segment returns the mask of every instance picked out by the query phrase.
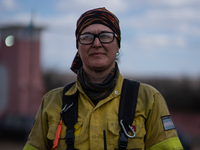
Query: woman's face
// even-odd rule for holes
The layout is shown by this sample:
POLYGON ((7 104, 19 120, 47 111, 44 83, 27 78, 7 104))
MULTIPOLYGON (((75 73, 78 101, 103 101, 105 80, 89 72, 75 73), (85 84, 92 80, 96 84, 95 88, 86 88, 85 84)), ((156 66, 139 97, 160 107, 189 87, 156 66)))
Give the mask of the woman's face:
MULTIPOLYGON (((83 69, 89 73, 88 71, 104 71, 110 69, 110 70, 115 67, 115 64, 116 54, 118 51, 119 50, 116 37, 114 37, 114 41, 110 43, 102 44, 97 37, 96 37, 93 43, 88 45, 84 45, 79 42, 78 43, 78 51, 83 63, 83 69)), ((108 32, 113 32, 110 28, 104 25, 100 24, 92 24, 84 29, 81 33, 81 34, 86 33, 91 33, 96 34, 107 31, 108 32)))

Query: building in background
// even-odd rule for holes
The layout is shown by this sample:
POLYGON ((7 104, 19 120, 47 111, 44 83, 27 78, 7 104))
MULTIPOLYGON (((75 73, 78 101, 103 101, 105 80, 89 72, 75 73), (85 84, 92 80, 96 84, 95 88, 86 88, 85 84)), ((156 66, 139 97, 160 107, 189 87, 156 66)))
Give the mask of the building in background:
POLYGON ((0 28, 0 126, 2 131, 13 129, 11 130, 19 131, 21 130, 25 132, 29 130, 41 102, 42 97, 44 93, 44 87, 40 65, 40 36, 42 31, 45 27, 35 27, 32 23, 28 26, 20 25, 8 25, 0 28))

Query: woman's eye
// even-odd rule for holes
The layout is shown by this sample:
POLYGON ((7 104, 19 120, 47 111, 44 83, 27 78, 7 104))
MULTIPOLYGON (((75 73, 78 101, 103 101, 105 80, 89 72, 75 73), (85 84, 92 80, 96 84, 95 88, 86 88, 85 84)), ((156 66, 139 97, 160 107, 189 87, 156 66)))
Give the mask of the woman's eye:
POLYGON ((80 38, 84 40, 85 39, 93 39, 93 36, 91 35, 82 35, 80 38))

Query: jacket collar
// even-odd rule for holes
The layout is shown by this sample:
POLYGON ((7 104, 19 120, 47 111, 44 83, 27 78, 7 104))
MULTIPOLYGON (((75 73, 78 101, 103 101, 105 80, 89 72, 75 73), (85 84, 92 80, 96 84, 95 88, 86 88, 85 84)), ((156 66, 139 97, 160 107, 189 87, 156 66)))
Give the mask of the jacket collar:
MULTIPOLYGON (((111 96, 107 96, 111 98, 112 96, 113 98, 121 94, 122 86, 124 77, 123 79, 123 77, 121 73, 120 72, 117 80, 117 83, 113 91, 110 95, 111 96)), ((68 96, 73 95, 77 92, 77 90, 82 93, 84 93, 84 92, 79 82, 77 80, 76 83, 64 94, 68 96)))

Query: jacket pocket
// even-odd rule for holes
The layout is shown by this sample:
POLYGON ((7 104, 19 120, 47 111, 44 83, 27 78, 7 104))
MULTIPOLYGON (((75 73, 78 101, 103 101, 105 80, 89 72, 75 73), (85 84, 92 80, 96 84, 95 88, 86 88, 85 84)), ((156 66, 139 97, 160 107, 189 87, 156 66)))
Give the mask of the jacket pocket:
POLYGON ((121 128, 120 128, 119 124, 118 119, 108 119, 107 126, 108 130, 106 132, 106 137, 108 149, 112 149, 112 150, 118 147, 119 133, 121 128))
MULTIPOLYGON (((141 117, 136 117, 132 124, 133 129, 134 127, 135 133, 135 137, 133 138, 128 138, 128 144, 127 149, 134 149, 143 150, 144 148, 144 138, 146 134, 145 126, 145 122, 141 119, 139 118, 141 117)), ((129 131, 129 135, 132 135, 132 133, 133 132, 129 131)))
POLYGON ((109 119, 108 122, 108 129, 111 133, 111 134, 119 136, 120 127, 118 121, 119 120, 115 120, 109 119))
MULTIPOLYGON (((145 126, 145 122, 140 119, 136 118, 135 119, 133 122, 132 127, 134 128, 135 132, 135 138, 144 138, 144 137, 146 133, 145 126)), ((129 131, 130 136, 131 134, 131 132, 129 131)))
POLYGON ((56 124, 50 124, 49 127, 47 135, 47 138, 50 140, 54 140, 55 138, 56 133, 58 125, 56 124))
MULTIPOLYGON (((144 146, 144 137, 146 133, 144 121, 139 118, 134 118, 137 119, 133 121, 132 126, 135 130, 135 137, 133 138, 128 138, 128 144, 127 149, 137 149, 137 148, 142 150, 144 146)), ((121 127, 117 119, 115 120, 109 119, 108 122, 108 133, 106 135, 107 141, 107 145, 110 145, 111 147, 111 149, 116 148, 118 148, 119 137, 119 133, 121 129, 121 127)), ((128 132, 129 135, 133 135, 131 131, 128 132)))

